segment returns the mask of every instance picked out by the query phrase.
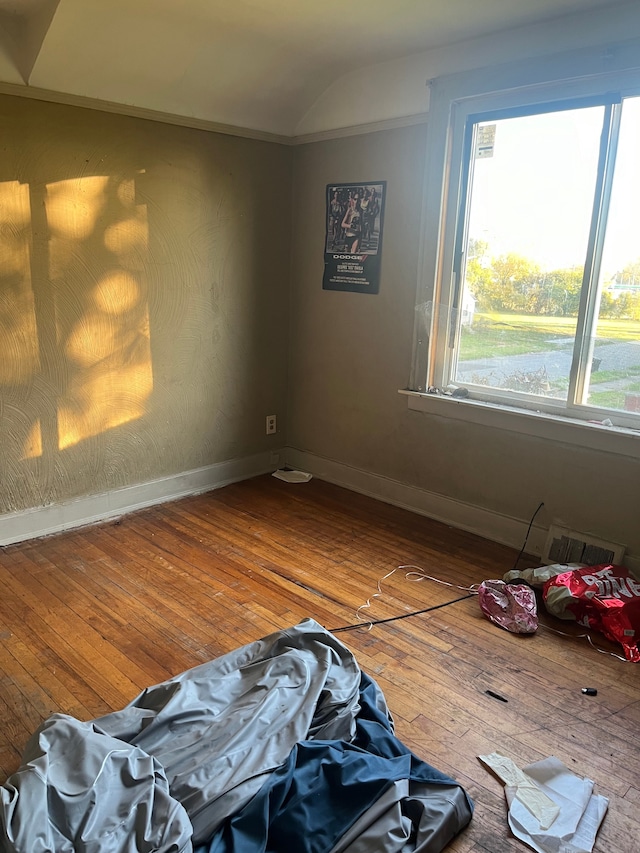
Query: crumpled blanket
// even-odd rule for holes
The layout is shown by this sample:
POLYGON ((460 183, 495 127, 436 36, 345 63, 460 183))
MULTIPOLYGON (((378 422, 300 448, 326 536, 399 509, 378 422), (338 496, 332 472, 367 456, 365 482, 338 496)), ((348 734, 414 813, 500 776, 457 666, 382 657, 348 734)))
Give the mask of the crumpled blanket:
POLYGON ((407 851, 438 853, 471 819, 472 803, 459 784, 415 757, 394 735, 392 720, 379 687, 361 671, 347 647, 309 618, 293 628, 277 632, 142 692, 126 708, 85 724, 60 713, 48 718, 29 740, 19 769, 0 789, 0 852, 16 853, 193 853, 285 853, 345 853, 407 851))

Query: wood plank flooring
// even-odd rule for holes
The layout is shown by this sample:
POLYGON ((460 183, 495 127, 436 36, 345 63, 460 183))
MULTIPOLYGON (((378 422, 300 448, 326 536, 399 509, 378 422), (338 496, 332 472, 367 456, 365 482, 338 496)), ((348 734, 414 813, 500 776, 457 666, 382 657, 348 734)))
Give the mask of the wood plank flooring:
MULTIPOLYGON (((310 615, 330 630, 357 622, 356 611, 371 598, 371 607, 358 611, 363 618, 383 619, 449 602, 464 595, 464 591, 427 580, 412 583, 398 566, 413 565, 442 580, 464 587, 487 578, 499 578, 514 565, 515 551, 317 480, 295 486, 264 476, 203 495, 145 510, 113 522, 0 549, 0 783, 17 768, 27 737, 51 712, 61 711, 85 720, 122 707, 144 688, 310 615), (396 568, 377 596, 379 579, 396 568)), ((494 627, 481 615, 475 596, 418 616, 338 634, 382 688, 395 719, 397 735, 421 757, 461 782, 476 802, 472 825, 451 844, 450 853, 514 853, 528 849, 509 834, 502 786, 479 762, 476 755, 500 750, 521 765, 555 754, 577 773, 595 780, 597 792, 610 798, 610 807, 594 849, 600 853, 636 853, 640 848, 640 694, 639 669, 590 646, 572 626, 543 615, 540 630, 533 637, 518 637, 494 627), (598 688, 597 697, 582 695, 585 686, 598 688), (485 694, 492 690, 509 700, 503 703, 485 694)), ((619 650, 594 634, 594 641, 604 652, 619 650)))

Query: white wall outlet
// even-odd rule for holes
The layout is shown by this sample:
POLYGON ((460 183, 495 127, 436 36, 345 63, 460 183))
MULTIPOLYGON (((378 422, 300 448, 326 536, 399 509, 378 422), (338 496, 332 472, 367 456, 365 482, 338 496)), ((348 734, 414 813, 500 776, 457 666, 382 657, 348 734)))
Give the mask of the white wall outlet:
POLYGON ((266 435, 277 433, 277 418, 275 414, 271 415, 266 415, 266 435))

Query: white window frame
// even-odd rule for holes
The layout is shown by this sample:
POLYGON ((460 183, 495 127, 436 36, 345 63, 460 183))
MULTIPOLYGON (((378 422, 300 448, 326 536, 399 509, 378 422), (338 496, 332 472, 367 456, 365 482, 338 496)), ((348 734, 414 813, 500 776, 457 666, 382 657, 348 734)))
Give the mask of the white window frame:
MULTIPOLYGON (((633 67, 594 72, 594 51, 586 51, 577 56, 561 57, 442 78, 433 82, 429 119, 421 259, 421 276, 418 288, 412 369, 407 392, 411 408, 482 422, 502 421, 505 425, 517 423, 516 431, 548 434, 548 428, 540 426, 541 419, 552 419, 562 423, 563 440, 567 440, 566 426, 578 426, 600 420, 637 437, 640 429, 640 416, 589 406, 567 404, 562 401, 494 389, 488 393, 480 387, 470 388, 468 401, 456 400, 456 407, 441 406, 442 396, 432 405, 428 388, 444 389, 449 383, 451 374, 450 321, 456 293, 455 267, 459 245, 458 224, 465 177, 465 132, 470 117, 508 110, 534 108, 538 105, 565 103, 567 108, 591 98, 613 101, 640 94, 640 68, 633 67), (508 417, 509 411, 518 415, 517 421, 508 417), (480 414, 479 407, 487 410, 480 414)), ((583 324, 589 307, 587 288, 583 287, 579 324, 583 324)), ((607 203, 611 176, 604 167, 603 198, 607 203)), ((599 234, 592 233, 590 243, 591 256, 598 251, 599 234)), ((629 55, 619 57, 619 64, 635 66, 638 60, 629 55)), ((582 363, 586 359, 590 341, 580 341, 582 363)), ((584 443, 584 430, 569 430, 578 443, 584 443)), ((585 382, 585 371, 579 371, 578 382, 585 382)), ((639 448, 634 441, 634 456, 639 448)))

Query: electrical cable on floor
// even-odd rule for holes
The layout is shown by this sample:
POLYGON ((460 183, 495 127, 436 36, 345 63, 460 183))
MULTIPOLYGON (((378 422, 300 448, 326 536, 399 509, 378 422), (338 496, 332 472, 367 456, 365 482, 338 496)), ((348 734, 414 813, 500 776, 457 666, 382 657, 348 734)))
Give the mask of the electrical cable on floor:
POLYGON ((469 587, 457 585, 426 574, 420 566, 409 564, 399 566, 389 572, 377 581, 377 591, 362 605, 356 611, 356 618, 360 618, 360 611, 371 607, 371 601, 383 594, 381 583, 399 570, 408 569, 414 569, 405 574, 405 579, 414 582, 425 580, 430 580, 436 583, 460 590, 469 593, 469 595, 425 609, 411 612, 386 619, 378 620, 363 620, 353 625, 336 628, 334 632, 350 630, 360 627, 368 626, 367 630, 371 630, 372 626, 418 615, 455 603, 478 594, 477 585, 469 587))
MULTIPOLYGON (((377 581, 377 591, 362 605, 355 611, 358 619, 361 610, 370 608, 372 600, 382 595, 381 582, 392 576, 398 570, 413 569, 405 574, 407 580, 414 582, 425 580, 430 580, 436 583, 470 593, 469 595, 435 607, 436 609, 478 594, 478 583, 467 587, 462 586, 448 582, 427 574, 420 566, 408 564, 399 566, 389 572, 377 581)), ((428 612, 431 608, 424 610, 416 611, 383 620, 366 620, 351 626, 343 626, 333 631, 349 631, 367 624, 369 630, 376 625, 428 612)), ((544 505, 541 501, 530 520, 523 544, 512 568, 515 570, 525 550, 535 518, 544 505)))
MULTIPOLYGON (((358 623, 330 629, 331 633, 338 633, 353 630, 367 626, 367 630, 371 630, 374 625, 385 624, 434 611, 473 597, 478 595, 478 583, 467 587, 448 582, 427 574, 422 567, 411 564, 405 564, 393 569, 377 581, 377 591, 362 605, 356 610, 356 617, 364 608, 370 608, 372 600, 384 594, 380 583, 393 575, 396 571, 410 569, 405 575, 405 579, 411 582, 417 582, 427 580, 446 586, 467 592, 467 595, 423 609, 383 619, 362 621, 358 623)), ((602 654, 607 654, 625 663, 630 661, 625 658, 612 652, 598 647, 588 633, 576 635, 565 633, 540 623, 539 627, 561 636, 573 639, 586 639, 595 650, 602 654)), ((513 566, 514 571, 525 550, 533 523, 538 513, 544 505, 542 501, 531 517, 522 547, 513 566)))
POLYGON ((426 608, 421 610, 415 611, 384 619, 378 620, 373 620, 369 622, 363 622, 351 625, 339 627, 334 629, 326 629, 333 633, 337 633, 362 628, 368 625, 370 630, 372 626, 383 624, 415 616, 430 612, 456 603, 474 597, 475 593, 472 593, 456 599, 426 608))
POLYGON ((525 550, 533 523, 538 513, 544 506, 544 502, 540 502, 537 508, 533 514, 530 521, 525 537, 522 547, 514 563, 512 570, 516 570, 519 562, 525 550))
MULTIPOLYGON (((595 650, 602 654, 607 654, 625 663, 629 662, 626 658, 613 652, 599 648, 593 641, 590 635, 587 633, 576 635, 566 633, 550 627, 541 623, 540 622, 538 627, 556 634, 560 636, 567 637, 573 639, 586 639, 595 650)), ((531 517, 525 538, 521 549, 513 566, 513 570, 516 570, 519 562, 525 550, 526 546, 533 523, 538 513, 544 506, 544 502, 541 502, 531 517)))

